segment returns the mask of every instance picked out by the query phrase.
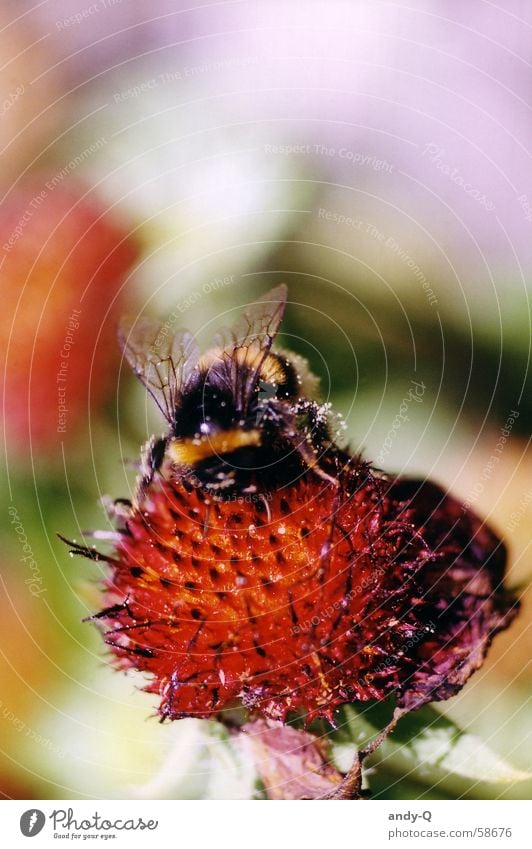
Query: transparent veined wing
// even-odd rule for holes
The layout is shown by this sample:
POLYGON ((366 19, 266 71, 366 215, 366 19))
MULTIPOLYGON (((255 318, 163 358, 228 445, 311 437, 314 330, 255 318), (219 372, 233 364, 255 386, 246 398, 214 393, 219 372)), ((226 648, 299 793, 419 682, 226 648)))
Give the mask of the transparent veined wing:
POLYGON ((220 358, 224 364, 223 381, 234 397, 238 412, 244 412, 255 390, 259 380, 261 367, 269 353, 285 312, 287 293, 287 287, 283 284, 271 290, 247 308, 242 315, 231 327, 221 330, 215 338, 215 345, 220 351, 220 358))
POLYGON ((168 325, 147 317, 136 318, 126 317, 120 323, 118 334, 119 343, 127 361, 138 378, 146 388, 170 425, 175 424, 175 417, 180 395, 199 358, 199 349, 193 335, 185 329, 171 330, 168 325))

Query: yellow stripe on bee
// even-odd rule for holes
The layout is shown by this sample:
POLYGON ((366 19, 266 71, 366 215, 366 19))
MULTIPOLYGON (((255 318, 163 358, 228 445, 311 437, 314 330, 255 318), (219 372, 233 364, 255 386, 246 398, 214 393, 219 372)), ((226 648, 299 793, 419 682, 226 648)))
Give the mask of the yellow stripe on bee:
POLYGON ((269 354, 266 358, 260 370, 260 376, 262 380, 275 384, 276 383, 281 385, 286 382, 286 373, 278 357, 273 354, 269 354))
POLYGON ((246 346, 238 347, 230 354, 219 348, 214 348, 206 352, 201 358, 198 364, 200 371, 208 371, 226 355, 239 367, 244 366, 252 370, 260 366, 259 373, 259 378, 264 381, 281 385, 286 382, 286 374, 281 362, 275 354, 269 353, 261 363, 263 352, 258 340, 246 346))
POLYGON ((210 436, 206 436, 171 440, 167 450, 169 456, 174 463, 191 466, 213 456, 231 453, 243 447, 258 447, 260 443, 260 433, 259 429, 245 430, 236 428, 231 430, 219 432, 210 436))

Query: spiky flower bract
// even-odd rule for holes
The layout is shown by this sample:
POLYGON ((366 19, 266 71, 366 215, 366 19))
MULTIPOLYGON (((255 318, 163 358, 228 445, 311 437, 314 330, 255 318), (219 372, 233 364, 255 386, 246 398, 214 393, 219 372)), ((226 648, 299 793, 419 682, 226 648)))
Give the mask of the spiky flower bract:
POLYGON ((504 550, 493 534, 459 504, 431 483, 386 480, 376 475, 364 462, 352 461, 339 473, 339 488, 309 474, 288 489, 272 492, 266 498, 219 500, 188 483, 158 478, 124 525, 111 563, 112 573, 106 591, 109 607, 97 616, 105 625, 105 638, 121 668, 135 667, 149 673, 148 691, 159 695, 161 716, 173 719, 188 716, 212 718, 239 704, 256 714, 285 721, 292 711, 333 721, 333 710, 343 703, 381 699, 394 692, 400 705, 413 707, 454 694, 482 662, 493 633, 508 624, 515 610, 502 587, 504 550))

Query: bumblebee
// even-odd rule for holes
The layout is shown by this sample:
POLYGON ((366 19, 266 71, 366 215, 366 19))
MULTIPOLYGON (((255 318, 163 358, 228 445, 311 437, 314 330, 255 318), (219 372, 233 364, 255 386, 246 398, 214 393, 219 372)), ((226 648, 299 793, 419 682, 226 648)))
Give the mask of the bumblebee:
POLYGON ((142 449, 141 470, 137 486, 137 504, 157 473, 162 470, 220 497, 253 494, 288 485, 309 469, 328 481, 334 481, 338 457, 332 441, 327 405, 319 404, 314 398, 318 382, 301 357, 282 350, 272 350, 286 306, 287 288, 283 284, 273 289, 246 309, 236 324, 218 333, 211 348, 202 355, 192 334, 184 328, 171 332, 167 325, 145 317, 137 321, 125 319, 119 328, 119 340, 124 356, 159 408, 169 426, 167 434, 159 438, 152 437, 142 449))

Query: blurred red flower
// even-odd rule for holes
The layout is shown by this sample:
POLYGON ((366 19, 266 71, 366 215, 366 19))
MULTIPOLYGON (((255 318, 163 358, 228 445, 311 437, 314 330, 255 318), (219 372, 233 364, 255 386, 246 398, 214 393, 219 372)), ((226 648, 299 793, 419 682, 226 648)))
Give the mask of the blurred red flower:
POLYGON ((80 185, 64 185, 56 176, 26 183, 8 196, 0 208, 0 245, 2 254, 3 306, 0 316, 0 333, 5 416, 9 450, 26 450, 29 438, 32 450, 43 449, 73 432, 88 406, 90 380, 92 405, 105 399, 113 380, 113 370, 109 368, 110 361, 116 361, 115 324, 122 286, 136 258, 137 248, 126 227, 80 185))

